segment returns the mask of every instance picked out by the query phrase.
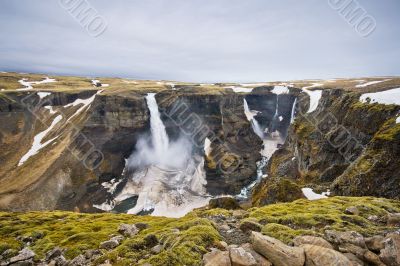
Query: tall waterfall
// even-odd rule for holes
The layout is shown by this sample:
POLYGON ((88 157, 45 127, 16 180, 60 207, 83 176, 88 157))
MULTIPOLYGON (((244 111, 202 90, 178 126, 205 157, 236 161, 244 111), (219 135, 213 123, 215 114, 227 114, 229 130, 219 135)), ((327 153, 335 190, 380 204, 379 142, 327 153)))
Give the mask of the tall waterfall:
POLYGON ((250 121, 254 132, 262 139, 264 138, 264 133, 260 126, 258 122, 255 118, 256 112, 250 110, 248 106, 248 104, 245 98, 244 99, 244 111, 247 119, 250 121))
POLYGON ((161 156, 167 152, 169 144, 168 136, 166 132, 165 127, 160 117, 160 115, 155 97, 155 93, 149 93, 146 97, 147 104, 150 112, 150 123, 151 129, 152 143, 154 150, 157 156, 161 156))
POLYGON ((111 211, 119 204, 128 198, 133 197, 137 197, 136 203, 125 211, 131 214, 150 213, 157 216, 179 217, 184 215, 193 209, 207 205, 209 200, 205 187, 206 183, 206 177, 204 169, 204 160, 203 155, 193 151, 193 143, 186 137, 181 137, 177 140, 171 142, 168 138, 165 127, 161 119, 154 93, 149 93, 146 97, 148 108, 150 112, 150 125, 151 137, 144 136, 138 140, 135 150, 127 160, 126 167, 128 170, 124 176, 127 180, 125 185, 119 192, 112 195, 112 204, 104 204, 97 207, 107 211, 111 211))

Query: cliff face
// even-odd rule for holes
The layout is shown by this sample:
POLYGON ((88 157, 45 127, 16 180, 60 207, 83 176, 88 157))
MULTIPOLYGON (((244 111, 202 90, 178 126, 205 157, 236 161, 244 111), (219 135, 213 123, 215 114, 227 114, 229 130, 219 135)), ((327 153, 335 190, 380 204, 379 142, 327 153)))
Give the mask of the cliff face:
POLYGON ((253 192, 253 204, 261 205, 278 201, 292 201, 294 193, 296 198, 302 197, 300 187, 312 187, 319 191, 329 189, 335 195, 355 195, 359 196, 370 195, 391 198, 399 198, 400 193, 400 174, 396 169, 399 164, 400 125, 395 122, 396 117, 400 109, 398 105, 386 105, 375 103, 363 103, 359 101, 361 93, 345 91, 339 89, 323 90, 318 107, 314 112, 308 113, 309 97, 304 93, 300 94, 295 122, 290 127, 287 140, 284 146, 273 155, 266 169, 268 176, 253 192), (282 196, 276 196, 278 190, 282 196), (291 198, 284 196, 291 193, 291 198))
MULTIPOLYGON (((0 208, 8 210, 27 210, 50 209, 78 210, 88 212, 99 211, 92 206, 104 202, 109 195, 101 183, 121 179, 125 165, 125 160, 135 149, 136 143, 140 136, 150 134, 149 113, 145 99, 146 92, 126 92, 115 94, 104 94, 86 90, 81 92, 52 93, 41 99, 36 93, 20 92, 8 92, 1 100, 1 146, 3 151, 0 159, 3 164, 0 175, 0 208), (41 144, 51 141, 39 150, 21 165, 18 165, 22 156, 32 148, 32 139, 49 128, 59 115, 63 117, 46 135, 41 144), (83 108, 76 102, 93 98, 91 102, 83 108)), ((236 194, 256 178, 256 162, 260 159, 261 141, 253 132, 243 112, 243 96, 232 92, 222 93, 193 93, 189 90, 182 89, 178 91, 169 90, 157 95, 160 111, 169 136, 173 140, 184 134, 190 136, 197 151, 203 152, 205 137, 211 140, 212 154, 208 157, 205 168, 207 176, 207 192, 214 195, 223 194, 236 194), (184 113, 177 112, 175 109, 185 105, 189 109, 184 113), (200 124, 192 124, 198 120, 200 124)))

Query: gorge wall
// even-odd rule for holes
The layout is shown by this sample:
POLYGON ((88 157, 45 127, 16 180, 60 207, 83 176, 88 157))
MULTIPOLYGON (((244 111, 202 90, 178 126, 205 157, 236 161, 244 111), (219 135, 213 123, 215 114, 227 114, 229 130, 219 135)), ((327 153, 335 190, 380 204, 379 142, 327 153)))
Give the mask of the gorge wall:
POLYGON ((306 93, 300 93, 296 113, 296 118, 289 130, 286 143, 273 155, 266 168, 268 176, 253 190, 253 205, 262 205, 280 201, 291 201, 298 198, 304 197, 301 188, 310 187, 319 192, 330 190, 331 195, 372 196, 398 199, 400 194, 400 174, 398 170, 400 150, 400 124, 395 121, 400 109, 398 105, 364 102, 360 101, 361 93, 339 89, 322 90, 322 96, 315 111, 308 113, 310 98, 306 93))

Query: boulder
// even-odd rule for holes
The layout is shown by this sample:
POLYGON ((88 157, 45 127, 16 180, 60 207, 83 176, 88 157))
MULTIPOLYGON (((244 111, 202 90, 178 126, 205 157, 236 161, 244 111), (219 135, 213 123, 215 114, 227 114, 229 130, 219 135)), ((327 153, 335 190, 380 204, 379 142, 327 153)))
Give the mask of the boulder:
POLYGON ((258 223, 258 222, 254 220, 255 221, 249 220, 244 220, 240 225, 240 229, 244 232, 254 231, 259 232, 261 232, 262 228, 262 225, 258 223))
POLYGON ((157 245, 151 248, 151 252, 154 254, 158 254, 163 250, 163 246, 161 245, 157 245))
POLYGON ((82 255, 79 255, 72 260, 70 261, 68 265, 71 266, 84 266, 88 265, 88 264, 84 255, 80 254, 82 255))
POLYGON ((370 237, 365 239, 365 242, 368 249, 372 251, 378 252, 385 247, 384 246, 385 237, 378 235, 376 236, 370 237))
POLYGON ((121 224, 118 229, 118 232, 122 234, 123 236, 128 237, 132 237, 136 235, 139 231, 139 230, 136 225, 126 224, 121 224))
POLYGON ((304 248, 305 256, 306 257, 305 266, 347 266, 351 265, 350 260, 345 256, 339 252, 332 249, 306 244, 301 246, 304 248))
POLYGON ((9 264, 15 264, 19 262, 27 261, 33 259, 36 254, 31 250, 29 248, 25 248, 20 251, 19 251, 18 255, 17 255, 13 257, 9 260, 9 264))
POLYGON ((400 265, 400 235, 398 234, 389 234, 384 242, 384 249, 382 249, 379 257, 380 257, 381 261, 388 265, 389 266, 396 266, 400 265))
POLYGON ((389 213, 387 217, 387 225, 390 226, 400 226, 400 213, 389 213))
POLYGON ((156 246, 159 242, 157 237, 153 234, 148 234, 150 235, 145 236, 144 240, 146 244, 147 245, 145 246, 152 247, 156 246))
POLYGON ((365 262, 369 265, 373 265, 382 266, 384 265, 376 254, 366 249, 364 249, 358 246, 349 243, 345 243, 339 246, 339 251, 345 253, 351 253, 364 262, 365 262))
POLYGON ((231 210, 236 209, 240 209, 240 207, 237 201, 232 197, 221 197, 219 198, 211 199, 209 202, 209 208, 213 209, 214 208, 219 208, 231 210))
POLYGON ((150 226, 146 223, 142 223, 142 222, 140 223, 136 223, 135 225, 138 230, 141 231, 148 228, 150 226))
POLYGON ((253 256, 256 261, 258 266, 272 266, 272 263, 270 262, 264 257, 255 251, 254 250, 251 245, 250 243, 244 243, 246 244, 242 244, 241 246, 244 250, 248 252, 253 256))
POLYGON ((241 247, 237 247, 239 248, 232 248, 229 250, 229 254, 231 261, 232 266, 255 266, 257 265, 257 261, 255 259, 252 254, 246 251, 241 247))
POLYGON ((365 241, 363 236, 357 232, 354 231, 340 232, 333 230, 326 230, 325 233, 325 239, 334 244, 335 245, 340 245, 344 243, 348 243, 356 245, 363 248, 366 248, 365 241))
POLYGON ((117 247, 118 245, 119 247, 119 241, 111 239, 107 241, 105 241, 100 243, 100 249, 112 250, 113 249, 117 247))
POLYGON ((46 253, 45 261, 46 259, 46 261, 50 261, 54 259, 63 255, 63 250, 61 248, 57 247, 54 248, 46 253))
POLYGON ((300 247, 291 247, 286 245, 280 241, 271 237, 269 237, 257 232, 252 232, 251 237, 252 246, 255 251, 259 253, 265 257, 275 266, 303 266, 305 260, 304 249, 300 247))
POLYGON ((229 252, 227 251, 214 250, 210 252, 205 254, 203 257, 203 265, 206 266, 231 266, 231 260, 230 262, 229 252))
POLYGON ((350 253, 343 253, 343 255, 347 257, 350 261, 352 264, 352 266, 363 266, 366 264, 356 256, 354 254, 350 253))
POLYGON ((248 217, 249 215, 250 214, 246 211, 241 209, 235 209, 237 210, 233 210, 232 215, 234 217, 238 219, 242 219, 248 217))
POLYGON ((346 208, 344 212, 344 213, 352 215, 359 215, 360 213, 360 212, 357 207, 353 206, 346 208))
POLYGON ((308 244, 322 247, 326 248, 333 249, 333 247, 329 242, 324 239, 320 237, 310 236, 305 235, 303 236, 299 236, 297 237, 293 240, 294 246, 300 246, 306 244, 308 244))

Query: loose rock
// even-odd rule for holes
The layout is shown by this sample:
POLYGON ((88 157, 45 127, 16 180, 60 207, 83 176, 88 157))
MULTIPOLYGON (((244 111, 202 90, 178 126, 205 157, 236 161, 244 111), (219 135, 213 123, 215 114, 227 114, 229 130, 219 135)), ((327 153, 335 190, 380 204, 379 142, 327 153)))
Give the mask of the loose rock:
POLYGON ((352 265, 348 258, 339 252, 335 251, 335 250, 318 246, 310 245, 306 244, 302 246, 304 248, 306 260, 305 262, 305 266, 347 266, 352 265))
POLYGON ((346 208, 346 211, 345 209, 344 213, 352 215, 359 215, 360 213, 360 212, 357 207, 353 206, 346 208))
POLYGON ((162 245, 157 245, 151 248, 151 252, 154 254, 158 254, 162 251, 163 247, 162 245))
POLYGON ((387 219, 387 225, 390 226, 400 226, 400 213, 392 213, 394 214, 389 213, 387 219))
POLYGON ((356 256, 354 254, 350 253, 343 253, 343 255, 347 257, 350 261, 352 264, 352 266, 363 266, 366 264, 356 256))
POLYGON ((380 258, 382 262, 383 262, 389 266, 396 266, 400 265, 400 235, 398 234, 389 234, 384 242, 384 249, 381 250, 380 258))
POLYGON ((141 231, 148 228, 150 226, 146 223, 136 223, 135 225, 138 230, 141 231))
POLYGON ((240 229, 244 232, 247 232, 252 231, 261 232, 262 228, 262 225, 255 221, 248 220, 244 220, 240 225, 240 229))
POLYGON ((116 248, 118 245, 119 247, 119 242, 116 240, 107 240, 109 241, 105 241, 101 243, 100 244, 100 248, 103 249, 110 250, 116 248))
POLYGON ((31 259, 35 256, 35 253, 31 250, 28 248, 24 248, 19 252, 17 256, 12 257, 9 261, 9 264, 13 264, 18 262, 27 261, 31 259))
POLYGON ((368 249, 372 251, 378 252, 382 249, 383 249, 385 245, 384 246, 385 237, 377 235, 377 236, 370 237, 365 239, 365 242, 368 249))
POLYGON ((136 235, 139 231, 139 230, 136 226, 136 225, 125 224, 121 224, 118 229, 118 232, 125 236, 126 237, 132 237, 136 235))
POLYGON ((251 245, 250 243, 246 243, 241 245, 241 247, 246 251, 252 254, 256 261, 258 266, 272 266, 272 263, 270 262, 264 257, 255 251, 254 250, 251 245))
POLYGON ((257 232, 252 232, 251 237, 253 249, 268 259, 275 266, 303 266, 305 261, 304 249, 300 247, 290 247, 278 240, 261 234, 257 232))
POLYGON ((325 238, 331 243, 338 245, 345 243, 350 243, 358 246, 364 248, 366 248, 364 237, 360 234, 354 231, 340 232, 333 230, 326 230, 325 233, 325 238))
POLYGON ((229 252, 227 251, 213 250, 212 252, 208 253, 203 256, 203 262, 204 266, 231 266, 231 260, 230 262, 229 252))
POLYGON ((255 266, 257 265, 257 261, 255 259, 252 255, 252 254, 246 251, 241 247, 237 247, 239 248, 231 248, 229 252, 230 257, 232 266, 255 266))
POLYGON ((300 246, 306 244, 307 244, 324 247, 325 248, 333 249, 333 247, 329 242, 324 239, 320 237, 310 236, 297 236, 293 241, 294 245, 296 246, 300 246))

